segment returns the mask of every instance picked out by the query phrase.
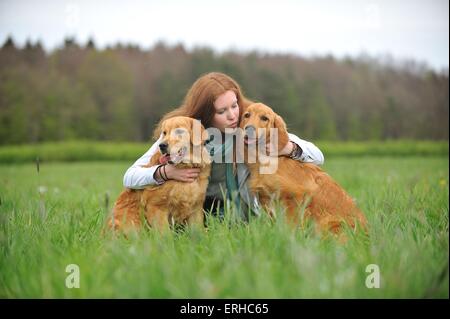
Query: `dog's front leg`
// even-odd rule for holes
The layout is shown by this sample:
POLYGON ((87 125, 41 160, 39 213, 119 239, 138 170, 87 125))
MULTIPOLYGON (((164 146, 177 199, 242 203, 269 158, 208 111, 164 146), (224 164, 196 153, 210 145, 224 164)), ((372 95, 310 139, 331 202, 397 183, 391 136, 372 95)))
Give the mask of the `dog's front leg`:
POLYGON ((152 207, 154 208, 149 208, 146 213, 146 217, 147 221, 151 227, 156 229, 161 232, 166 232, 170 230, 170 226, 168 218, 168 212, 158 208, 152 207))
POLYGON ((202 207, 198 208, 196 208, 192 214, 188 217, 187 222, 188 225, 200 228, 204 228, 204 215, 202 207))

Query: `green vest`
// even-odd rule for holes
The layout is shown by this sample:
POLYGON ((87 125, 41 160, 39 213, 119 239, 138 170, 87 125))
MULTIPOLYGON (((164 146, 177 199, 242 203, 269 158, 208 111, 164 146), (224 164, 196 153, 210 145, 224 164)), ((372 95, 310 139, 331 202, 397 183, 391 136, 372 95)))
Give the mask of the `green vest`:
POLYGON ((225 193, 226 189, 226 163, 216 163, 212 162, 211 167, 211 173, 209 178, 209 182, 206 194, 207 197, 211 197, 219 199, 223 199, 223 190, 225 193))
POLYGON ((247 185, 247 181, 249 174, 248 168, 242 163, 237 163, 237 170, 233 172, 233 163, 225 163, 225 155, 232 151, 232 145, 226 138, 224 144, 216 144, 210 140, 206 145, 207 148, 213 160, 211 167, 211 171, 206 196, 222 200, 229 205, 233 203, 236 208, 236 212, 240 219, 247 221, 250 213, 258 211, 254 206, 255 202, 253 197, 249 192, 247 185), (214 154, 218 154, 219 150, 222 154, 222 161, 214 162, 214 154))

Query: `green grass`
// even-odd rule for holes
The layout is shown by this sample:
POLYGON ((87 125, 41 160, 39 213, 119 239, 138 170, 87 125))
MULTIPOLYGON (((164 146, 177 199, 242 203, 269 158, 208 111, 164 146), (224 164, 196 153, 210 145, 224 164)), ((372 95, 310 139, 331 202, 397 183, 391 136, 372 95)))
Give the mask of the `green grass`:
MULTIPOLYGON (((64 142, 50 142, 35 144, 0 146, 0 163, 27 163, 34 162, 39 157, 40 161, 46 162, 55 161, 133 161, 139 156, 149 149, 151 142, 147 143, 79 141, 66 141, 64 142)), ((448 156, 449 152, 449 145, 448 141, 425 141, 403 140, 392 140, 389 141, 334 142, 318 141, 314 142, 323 152, 327 158, 344 156, 345 157, 382 156, 394 157, 415 156, 448 156)))
POLYGON ((153 231, 144 231, 127 239, 101 233, 108 212, 121 189, 122 175, 131 162, 44 163, 37 174, 35 166, 30 164, 0 165, 0 298, 21 298, 119 297, 128 298, 365 298, 449 298, 448 260, 449 256, 448 203, 449 187, 448 156, 440 157, 369 157, 328 159, 324 168, 355 198, 367 216, 370 226, 370 238, 356 236, 343 245, 331 240, 323 240, 314 235, 310 228, 303 231, 290 231, 281 220, 274 224, 263 218, 253 220, 248 224, 222 223, 214 219, 209 222, 209 231, 205 233, 190 231, 160 235, 153 231), (378 264, 381 275, 381 288, 367 289, 365 267, 370 264, 378 264), (80 289, 70 289, 65 286, 67 264, 77 264, 80 268, 80 289))

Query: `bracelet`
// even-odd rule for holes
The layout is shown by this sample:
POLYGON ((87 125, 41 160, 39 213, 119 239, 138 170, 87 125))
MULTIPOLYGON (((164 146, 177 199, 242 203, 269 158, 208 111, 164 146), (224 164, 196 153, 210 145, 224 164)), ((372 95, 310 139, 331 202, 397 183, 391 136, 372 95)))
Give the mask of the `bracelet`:
POLYGON ((292 142, 291 142, 293 145, 292 151, 290 152, 288 156, 291 158, 295 158, 293 157, 295 156, 297 151, 297 147, 298 147, 296 143, 292 142))
POLYGON ((290 158, 295 159, 299 159, 303 152, 303 151, 300 146, 298 146, 295 142, 291 142, 294 144, 294 148, 293 149, 289 155, 290 158))
POLYGON ((166 164, 165 164, 158 166, 159 174, 159 175, 164 182, 168 181, 170 179, 167 176, 165 169, 166 164))
POLYGON ((154 176, 158 176, 159 177, 158 179, 163 181, 161 182, 165 182, 166 181, 163 176, 161 172, 161 167, 164 165, 159 165, 156 170, 154 176))
POLYGON ((164 163, 163 167, 164 175, 164 180, 167 181, 170 179, 167 177, 166 169, 166 165, 164 163))

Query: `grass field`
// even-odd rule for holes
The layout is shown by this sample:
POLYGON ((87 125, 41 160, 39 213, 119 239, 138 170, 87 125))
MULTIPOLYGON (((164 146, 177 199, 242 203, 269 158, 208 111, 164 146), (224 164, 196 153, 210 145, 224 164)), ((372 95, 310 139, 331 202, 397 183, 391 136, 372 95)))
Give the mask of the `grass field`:
POLYGON ((0 297, 5 298, 91 298, 167 298, 439 298, 449 298, 449 207, 449 187, 448 156, 430 157, 373 157, 329 158, 324 167, 357 201, 367 216, 370 226, 370 237, 354 236, 344 246, 332 240, 321 240, 309 230, 291 231, 280 221, 272 225, 266 218, 256 219, 247 224, 209 220, 208 232, 188 231, 163 235, 148 230, 127 239, 101 233, 109 209, 122 188, 122 175, 131 162, 43 163, 38 174, 33 164, 4 164, 0 166, 0 297), (381 277, 381 287, 369 289, 365 286, 368 264, 378 264, 381 277), (69 263, 78 265, 80 272, 80 288, 66 288, 66 267, 69 263))
MULTIPOLYGON (((134 161, 138 155, 147 151, 152 143, 142 143, 102 141, 63 141, 61 142, 47 142, 41 143, 20 145, 0 146, 0 164, 25 163, 33 162, 38 158, 44 162, 57 161, 68 162, 91 161, 134 161)), ((327 157, 346 156, 344 157, 379 156, 402 157, 409 156, 420 156, 425 157, 448 156, 449 152, 449 145, 448 141, 427 141, 405 140, 388 140, 386 141, 316 141, 315 143, 327 157)))

